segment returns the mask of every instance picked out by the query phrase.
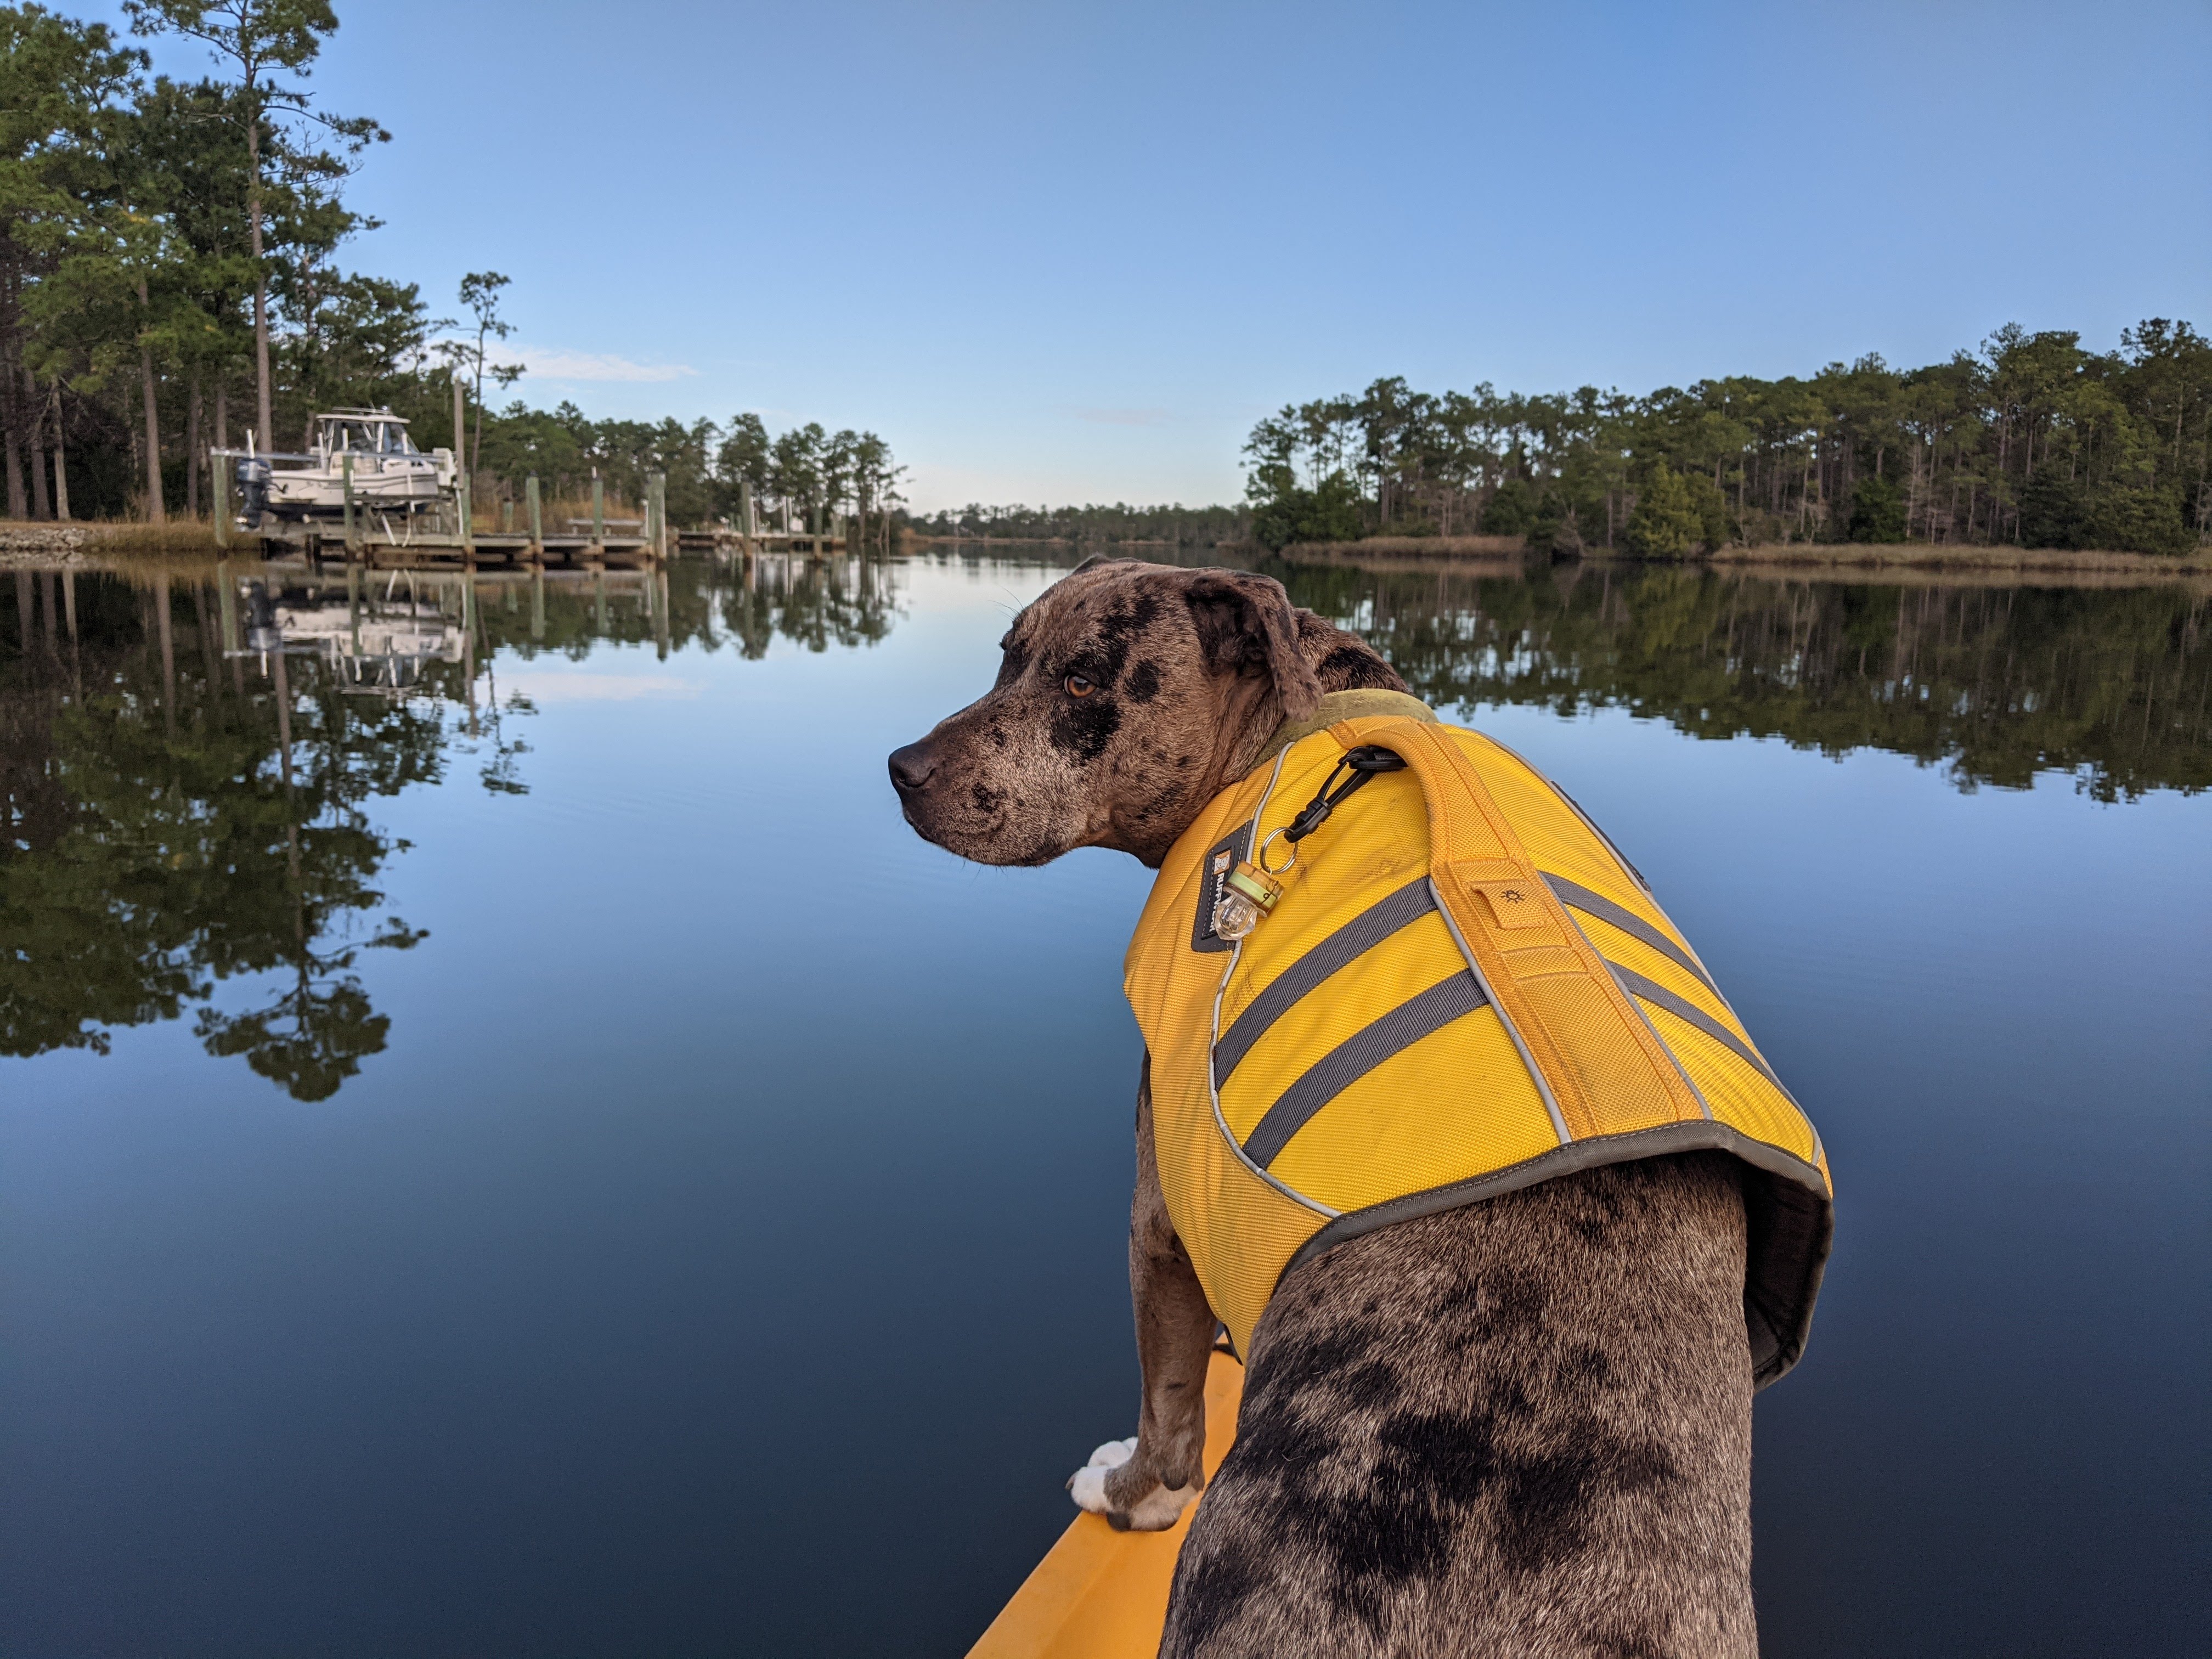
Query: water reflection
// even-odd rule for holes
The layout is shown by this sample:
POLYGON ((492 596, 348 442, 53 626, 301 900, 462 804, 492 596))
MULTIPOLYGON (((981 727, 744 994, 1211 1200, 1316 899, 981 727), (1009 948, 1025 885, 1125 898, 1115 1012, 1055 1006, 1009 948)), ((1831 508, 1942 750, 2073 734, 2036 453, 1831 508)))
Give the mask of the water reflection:
MULTIPOLYGON (((209 1054, 238 1058, 301 1101, 326 1099, 391 1041, 360 970, 367 951, 411 949, 428 936, 386 907, 380 873, 404 845, 376 821, 374 801, 459 772, 497 795, 528 793, 527 698, 500 690, 500 664, 554 652, 579 661, 604 642, 763 658, 778 639, 813 653, 883 641, 904 615, 899 561, 762 556, 751 562, 679 561, 658 572, 363 573, 213 566, 156 577, 21 570, 0 582, 0 1055, 107 1048, 113 1030, 185 1017, 209 1054)), ((1298 601, 1363 632, 1437 705, 1621 706, 1702 737, 1771 736, 1833 754, 1875 746, 1948 766, 1960 787, 2026 785, 2039 770, 2070 769, 2100 799, 2212 786, 2212 664, 2203 587, 2034 587, 1783 580, 1670 568, 1455 570, 1271 565, 1298 601)), ((1008 566, 936 555, 985 577, 1008 566)))
POLYGON ((1696 737, 1771 736, 1832 755, 1875 747, 1946 765, 1960 787, 2026 787, 2039 772, 2071 770, 2100 799, 2130 798, 2155 787, 2197 791, 2212 785, 2212 601, 2203 585, 2034 586, 1759 579, 1708 569, 1578 564, 1532 573, 1512 568, 1487 574, 1273 565, 1297 602, 1359 630, 1384 653, 1418 693, 1438 707, 1529 703, 1565 713, 1607 705, 1665 720, 1696 737))
POLYGON ((66 1048, 106 1053, 113 1030, 193 1015, 195 1035, 211 1055, 236 1057, 302 1102, 328 1099, 391 1036, 358 970, 364 951, 411 949, 428 935, 385 910, 379 872, 404 845, 374 820, 373 799, 446 779, 456 757, 476 759, 477 782, 494 793, 526 794, 526 744, 510 723, 533 711, 524 697, 499 695, 497 659, 554 650, 580 659, 601 641, 653 642, 659 651, 732 647, 757 659, 780 635, 814 652, 883 639, 898 615, 895 580, 882 562, 765 559, 738 568, 704 562, 654 573, 375 573, 216 566, 133 580, 108 573, 19 569, 0 585, 0 1055, 26 1057, 66 1048), (217 987, 253 976, 241 1002, 217 987))

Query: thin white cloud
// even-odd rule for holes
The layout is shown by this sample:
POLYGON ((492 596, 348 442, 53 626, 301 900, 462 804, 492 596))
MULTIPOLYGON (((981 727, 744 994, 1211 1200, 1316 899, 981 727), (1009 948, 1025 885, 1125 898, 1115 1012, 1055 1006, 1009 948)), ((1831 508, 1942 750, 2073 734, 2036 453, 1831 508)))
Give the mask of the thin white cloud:
POLYGON ((1077 419, 1093 423, 1139 427, 1156 427, 1166 424, 1170 418, 1170 412, 1164 409, 1085 408, 1073 410, 1077 419))
POLYGON ((529 376, 545 380, 584 382, 665 382, 698 375, 699 371, 684 364, 640 364, 616 354, 584 352, 557 347, 499 347, 498 356, 526 365, 529 376))

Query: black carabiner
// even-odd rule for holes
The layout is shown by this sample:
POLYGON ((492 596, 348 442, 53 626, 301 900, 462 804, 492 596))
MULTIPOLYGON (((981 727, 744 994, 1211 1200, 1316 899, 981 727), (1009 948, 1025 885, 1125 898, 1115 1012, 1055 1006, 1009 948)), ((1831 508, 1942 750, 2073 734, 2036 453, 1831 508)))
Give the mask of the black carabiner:
POLYGON ((1376 745, 1364 745, 1346 751, 1312 800, 1280 833, 1285 840, 1294 845, 1325 823, 1334 809, 1377 774, 1403 769, 1407 763, 1395 752, 1376 745), (1340 775, 1348 770, 1352 775, 1333 794, 1329 792, 1340 775))

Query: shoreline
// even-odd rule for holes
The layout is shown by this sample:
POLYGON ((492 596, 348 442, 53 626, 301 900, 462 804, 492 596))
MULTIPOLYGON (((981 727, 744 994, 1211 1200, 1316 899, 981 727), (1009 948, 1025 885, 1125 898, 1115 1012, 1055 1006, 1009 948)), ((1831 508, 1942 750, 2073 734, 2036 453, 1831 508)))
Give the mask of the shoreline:
MULTIPOLYGON (((2027 549, 2009 545, 1905 544, 1796 543, 1730 548, 1677 559, 1641 559, 1617 550, 1593 550, 1554 563, 1713 568, 1778 576, 1826 572, 1936 573, 2021 579, 2043 575, 2151 580, 2212 577, 2212 549, 2177 556, 2109 550, 2027 549)), ((155 526, 137 521, 0 521, 0 568, 30 563, 70 565, 111 556, 206 556, 218 553, 212 523, 203 520, 155 526)), ((1521 538, 1492 536, 1376 537, 1350 542, 1291 544, 1273 556, 1252 544, 1218 543, 1207 550, 1239 558, 1273 556, 1294 562, 1368 564, 1387 560, 1403 568, 1450 563, 1494 567, 1519 562, 1528 557, 1521 538)), ((1176 548, 1164 541, 981 537, 927 537, 908 534, 898 538, 900 548, 1108 547, 1176 548)))
MULTIPOLYGON (((1754 567, 1768 571, 1842 569, 1977 571, 2010 574, 2096 574, 2156 577, 2212 575, 2212 549, 2176 556, 2108 550, 2027 549, 2012 545, 1826 543, 1793 543, 1728 548, 1675 559, 1642 559, 1617 550, 1592 549, 1555 563, 1754 567)), ((1290 544, 1275 556, 1291 561, 1322 562, 1384 556, 1416 560, 1492 562, 1525 556, 1521 538, 1493 537, 1377 537, 1357 541, 1290 544)))

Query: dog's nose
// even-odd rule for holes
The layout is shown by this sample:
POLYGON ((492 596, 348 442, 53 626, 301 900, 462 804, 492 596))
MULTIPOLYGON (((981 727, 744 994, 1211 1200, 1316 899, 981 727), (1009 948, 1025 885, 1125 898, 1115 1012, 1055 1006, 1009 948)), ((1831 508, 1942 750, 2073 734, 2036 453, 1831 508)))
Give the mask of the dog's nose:
POLYGON ((889 769, 895 789, 903 795, 917 793, 926 787, 935 769, 935 760, 924 744, 917 743, 903 746, 893 751, 889 757, 889 769))

